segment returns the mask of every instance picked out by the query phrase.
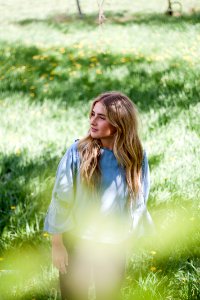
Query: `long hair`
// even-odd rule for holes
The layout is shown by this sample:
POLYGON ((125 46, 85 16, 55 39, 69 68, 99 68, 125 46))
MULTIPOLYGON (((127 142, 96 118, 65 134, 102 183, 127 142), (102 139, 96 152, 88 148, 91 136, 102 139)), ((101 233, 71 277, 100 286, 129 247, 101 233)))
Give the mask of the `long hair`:
MULTIPOLYGON (((139 191, 140 186, 141 170, 143 154, 142 146, 138 134, 138 130, 137 109, 131 100, 125 95, 116 91, 102 93, 93 101, 90 113, 90 118, 93 109, 96 103, 100 102, 104 105, 106 112, 106 119, 116 128, 113 150, 115 156, 119 164, 124 167, 126 174, 126 180, 129 194, 132 199, 136 197, 139 191)), ((89 131, 87 136, 79 141, 78 145, 78 149, 80 153, 81 160, 80 169, 81 178, 89 188, 94 189, 100 178, 99 160, 100 156, 100 151, 102 146, 100 140, 92 138, 89 131)))

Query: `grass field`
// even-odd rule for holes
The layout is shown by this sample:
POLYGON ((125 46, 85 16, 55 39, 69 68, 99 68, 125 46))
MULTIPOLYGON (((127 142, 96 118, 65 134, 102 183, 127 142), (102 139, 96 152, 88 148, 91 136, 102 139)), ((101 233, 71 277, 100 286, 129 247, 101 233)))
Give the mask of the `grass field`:
POLYGON ((105 11, 106 21, 102 26, 98 26, 97 21, 98 10, 96 2, 89 0, 81 2, 85 16, 82 20, 77 17, 75 1, 19 0, 0 1, 1 16, 0 55, 0 141, 0 228, 1 232, 0 255, 0 299, 60 299, 57 284, 57 271, 51 267, 50 238, 43 230, 43 221, 51 196, 57 165, 66 148, 76 139, 81 137, 87 132, 89 104, 98 93, 108 90, 119 90, 127 94, 136 104, 140 113, 140 132, 144 147, 148 154, 151 172, 151 191, 148 205, 155 222, 157 233, 149 239, 138 241, 134 246, 128 262, 126 281, 122 290, 125 300, 171 300, 180 299, 197 300, 200 296, 199 274, 200 236, 199 229, 200 171, 200 100, 200 46, 200 1, 182 1, 182 16, 169 17, 164 14, 168 1, 105 1, 105 11))

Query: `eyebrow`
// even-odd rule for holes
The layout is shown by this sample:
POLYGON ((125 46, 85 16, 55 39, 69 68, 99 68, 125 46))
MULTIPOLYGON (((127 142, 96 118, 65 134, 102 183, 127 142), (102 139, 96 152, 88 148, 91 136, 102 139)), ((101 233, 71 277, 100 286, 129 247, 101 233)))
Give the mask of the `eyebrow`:
MULTIPOLYGON (((105 116, 106 118, 106 115, 105 114, 97 113, 97 115, 101 116, 105 116)), ((92 109, 92 113, 95 113, 94 109, 93 111, 92 109)))

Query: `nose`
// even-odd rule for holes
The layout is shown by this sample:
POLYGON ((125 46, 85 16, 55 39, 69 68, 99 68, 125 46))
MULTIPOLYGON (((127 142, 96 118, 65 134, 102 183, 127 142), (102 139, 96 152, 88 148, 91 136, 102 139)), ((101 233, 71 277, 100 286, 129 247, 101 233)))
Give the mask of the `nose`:
POLYGON ((90 124, 95 126, 96 124, 97 126, 97 120, 95 116, 92 116, 90 120, 90 124))

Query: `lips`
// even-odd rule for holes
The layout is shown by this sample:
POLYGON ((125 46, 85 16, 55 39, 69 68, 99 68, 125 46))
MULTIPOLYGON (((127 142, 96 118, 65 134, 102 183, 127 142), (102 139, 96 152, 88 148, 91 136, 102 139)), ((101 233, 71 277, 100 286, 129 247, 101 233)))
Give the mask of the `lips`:
POLYGON ((97 132, 98 130, 94 128, 91 127, 91 131, 93 132, 97 132))

